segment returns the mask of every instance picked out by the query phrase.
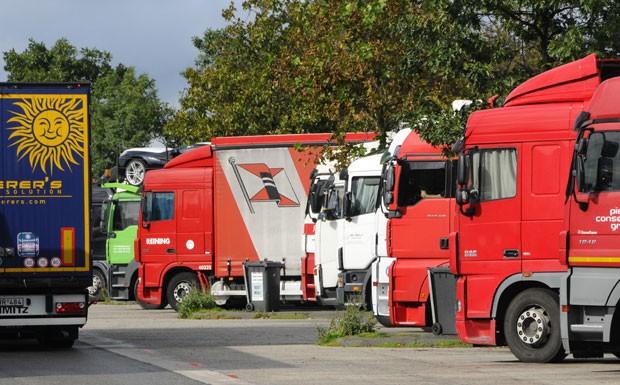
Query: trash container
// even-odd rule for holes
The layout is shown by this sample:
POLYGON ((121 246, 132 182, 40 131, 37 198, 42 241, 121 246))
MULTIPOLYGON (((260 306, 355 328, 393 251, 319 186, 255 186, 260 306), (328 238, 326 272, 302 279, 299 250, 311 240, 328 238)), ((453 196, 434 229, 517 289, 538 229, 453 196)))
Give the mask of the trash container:
POLYGON ((433 319, 432 332, 437 335, 441 334, 446 335, 457 335, 455 323, 456 317, 456 287, 457 277, 451 273, 449 267, 441 266, 441 267, 428 268, 431 303, 432 317, 433 319))
POLYGON ((245 276, 247 301, 246 310, 253 311, 253 310, 267 312, 279 310, 280 296, 280 271, 284 265, 280 262, 263 260, 261 261, 249 261, 244 263, 244 270, 245 276))

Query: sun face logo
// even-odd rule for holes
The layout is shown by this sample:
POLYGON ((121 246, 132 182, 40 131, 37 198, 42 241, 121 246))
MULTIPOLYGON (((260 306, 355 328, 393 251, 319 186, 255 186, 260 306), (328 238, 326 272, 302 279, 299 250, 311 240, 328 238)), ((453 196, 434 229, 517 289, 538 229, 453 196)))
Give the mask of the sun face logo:
POLYGON ((17 146, 18 162, 27 156, 33 172, 38 166, 46 174, 52 174, 55 168, 65 172, 65 166, 71 171, 71 164, 79 165, 77 158, 84 158, 84 140, 86 124, 84 110, 83 100, 78 98, 60 97, 35 97, 18 102, 13 104, 21 108, 22 112, 10 111, 14 116, 7 121, 11 123, 15 123, 18 125, 7 129, 14 131, 9 135, 10 147, 17 146))

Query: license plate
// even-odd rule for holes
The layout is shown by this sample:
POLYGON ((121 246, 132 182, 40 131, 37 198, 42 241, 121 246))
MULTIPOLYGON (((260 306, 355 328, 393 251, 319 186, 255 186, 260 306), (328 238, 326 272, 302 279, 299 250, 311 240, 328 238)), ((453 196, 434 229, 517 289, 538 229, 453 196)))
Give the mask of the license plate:
POLYGON ((4 316, 21 315, 30 315, 29 306, 30 305, 29 301, 24 298, 20 297, 0 297, 0 317, 4 316))
POLYGON ((23 306, 25 302, 23 298, 0 298, 0 306, 23 306))

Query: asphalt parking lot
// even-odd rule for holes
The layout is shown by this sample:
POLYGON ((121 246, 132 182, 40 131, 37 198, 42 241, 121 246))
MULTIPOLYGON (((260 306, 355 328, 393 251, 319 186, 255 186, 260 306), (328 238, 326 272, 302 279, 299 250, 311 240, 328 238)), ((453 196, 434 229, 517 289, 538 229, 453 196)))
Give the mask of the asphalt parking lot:
POLYGON ((379 347, 385 342, 404 338, 403 343, 416 339, 420 341, 436 341, 441 338, 416 328, 379 328, 388 335, 365 345, 367 338, 339 347, 317 346, 317 328, 328 326, 335 311, 319 309, 284 309, 281 313, 309 314, 307 318, 286 319, 254 318, 252 313, 236 312, 238 317, 231 319, 179 319, 176 313, 170 309, 146 311, 135 305, 108 305, 98 304, 91 308, 90 318, 80 337, 80 343, 107 350, 126 360, 140 361, 203 383, 214 384, 374 384, 387 382, 391 384, 551 384, 570 384, 617 383, 620 372, 620 361, 611 356, 594 360, 577 360, 570 357, 561 364, 525 364, 517 361, 507 348, 487 347, 396 347, 392 343, 379 347))

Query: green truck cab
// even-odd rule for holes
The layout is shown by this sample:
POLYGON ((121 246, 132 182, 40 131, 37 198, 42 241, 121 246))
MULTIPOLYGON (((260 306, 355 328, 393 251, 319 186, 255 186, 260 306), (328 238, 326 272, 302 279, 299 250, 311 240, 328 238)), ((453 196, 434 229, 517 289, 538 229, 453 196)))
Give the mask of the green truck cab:
POLYGON ((136 239, 141 197, 138 191, 140 187, 114 182, 107 182, 93 187, 93 285, 89 288, 91 295, 97 299, 101 299, 105 291, 110 299, 117 300, 136 300, 134 293, 138 278, 138 264, 134 258, 134 240, 136 239))

